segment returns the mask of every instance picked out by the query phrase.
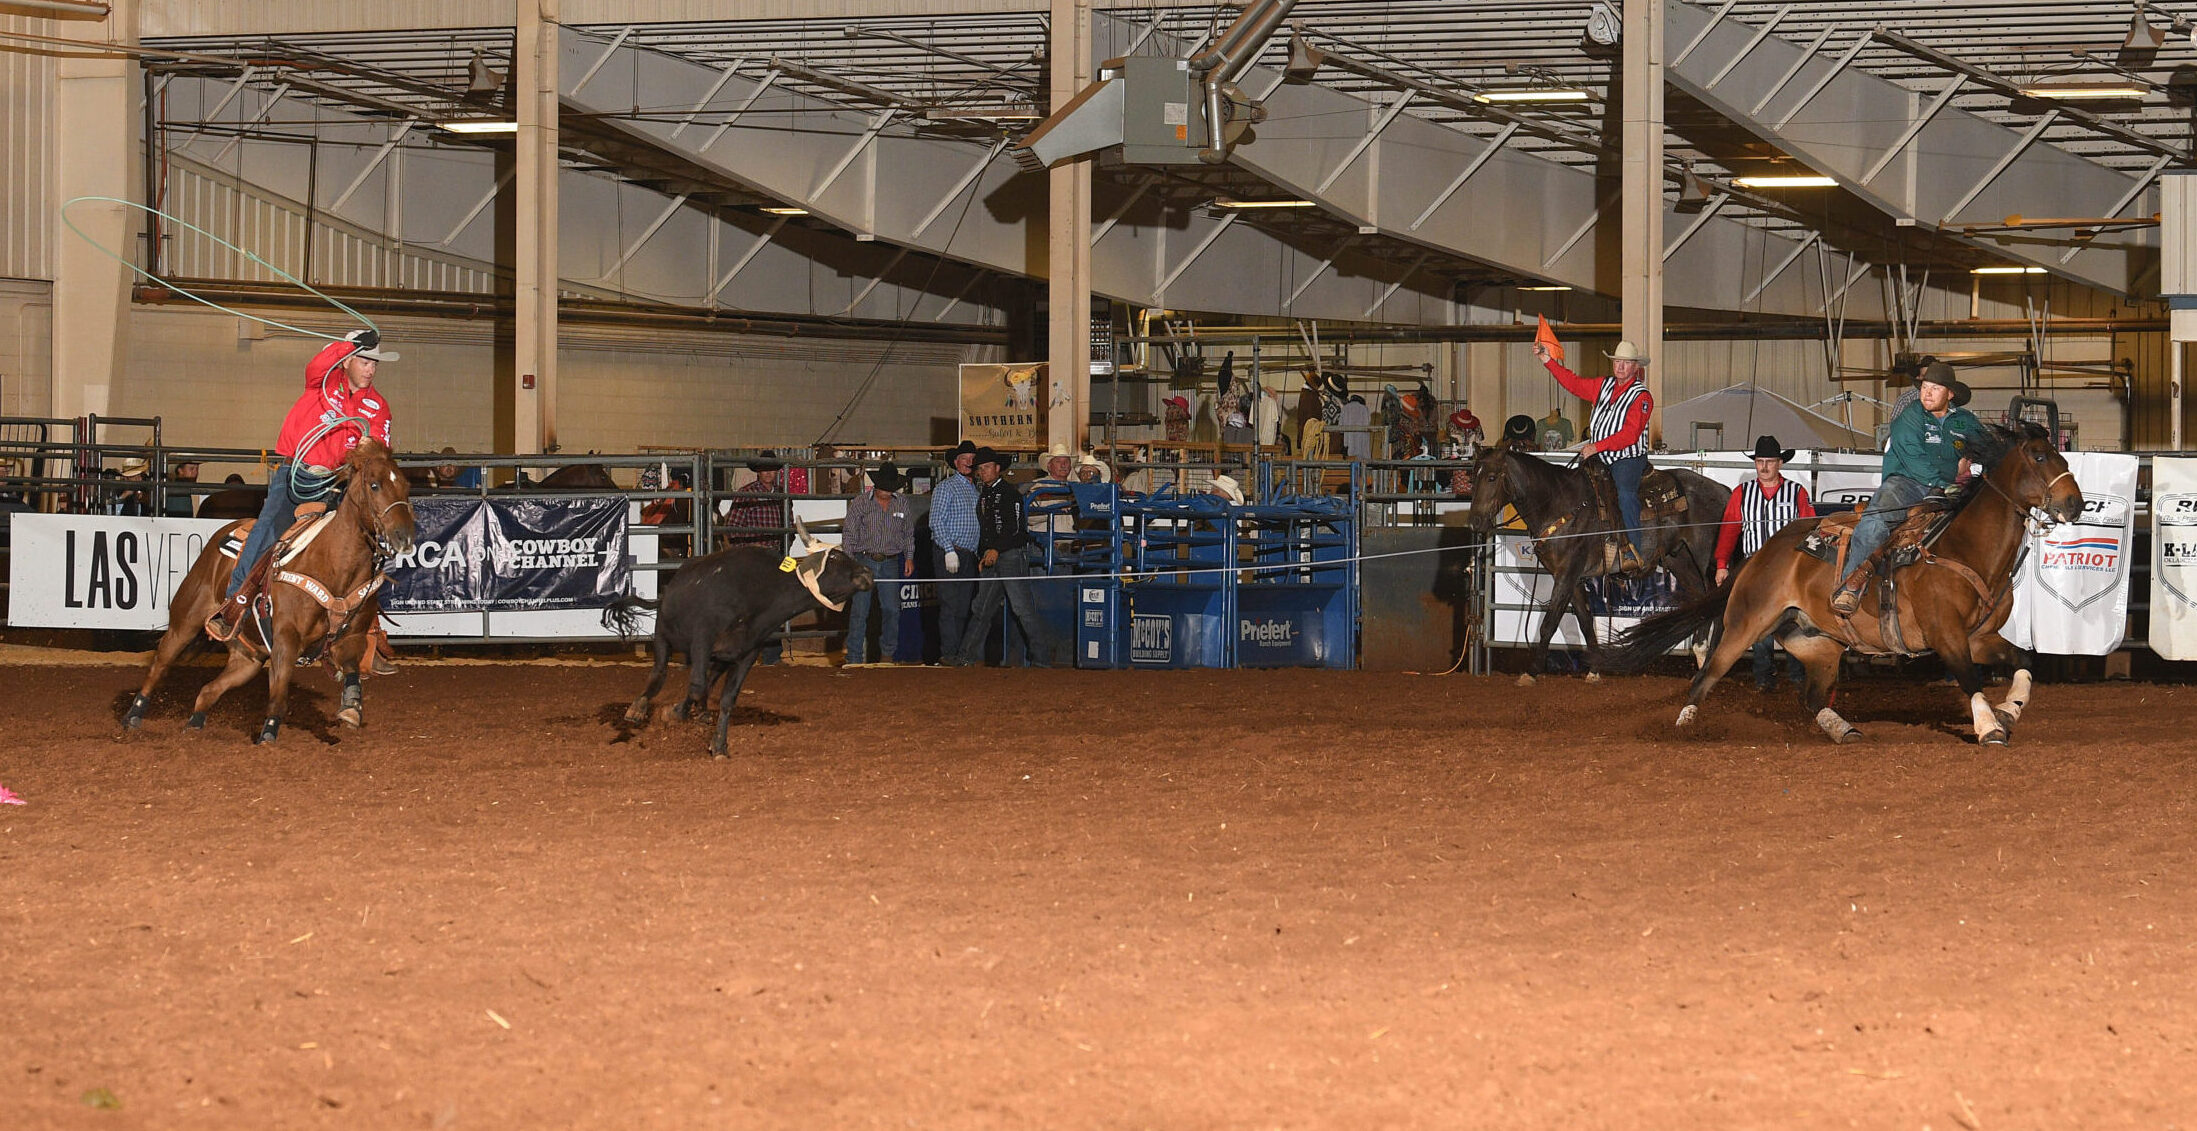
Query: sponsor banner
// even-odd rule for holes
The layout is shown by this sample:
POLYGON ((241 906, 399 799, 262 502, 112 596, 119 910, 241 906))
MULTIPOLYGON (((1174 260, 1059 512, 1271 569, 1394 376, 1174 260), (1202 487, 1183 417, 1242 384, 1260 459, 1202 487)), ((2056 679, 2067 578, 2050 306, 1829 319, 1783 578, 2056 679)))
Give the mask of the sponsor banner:
POLYGON ((2148 639, 2152 649, 2168 660, 2197 660, 2197 459, 2160 457, 2153 462, 2152 498, 2154 551, 2148 639))
POLYGON ((2075 522, 2055 525, 2029 539, 2029 550, 2014 588, 2012 610, 2002 635, 2018 646, 2058 655, 2106 655, 2117 649, 2125 637, 2130 583, 2129 559, 2133 548, 2133 517, 2139 462, 2134 456, 2096 452, 2068 452, 2064 455, 2084 496, 2083 512, 2075 522))
POLYGON ((1169 666, 1174 660, 1174 617, 1163 614, 1136 614, 1131 617, 1130 648, 1131 663, 1169 666))
POLYGON ((1288 612, 1239 614, 1235 641, 1237 666, 1247 668, 1319 665, 1325 660, 1324 617, 1317 611, 1299 610, 1288 612))
POLYGON ((173 594, 226 520, 19 513, 12 516, 8 622, 13 627, 166 630, 173 594))
MULTIPOLYGON (((1521 536, 1497 535, 1494 548, 1495 605, 1489 643, 1500 645, 1529 645, 1538 637, 1544 603, 1553 590, 1554 580, 1540 565, 1531 541, 1521 536)), ((1595 618, 1596 639, 1606 642, 1612 634, 1631 627, 1643 619, 1682 605, 1677 579, 1660 569, 1645 579, 1601 578, 1585 583, 1589 608, 1595 618)), ((1550 646, 1578 648, 1585 644, 1576 619, 1566 611, 1560 618, 1550 646)))
POLYGON ((1811 498, 1818 514, 1825 515, 1857 509, 1871 499, 1881 482, 1882 454, 1821 452, 1814 455, 1815 469, 1811 498))
POLYGON ((1029 450, 1043 447, 1044 405, 1049 398, 1048 366, 1044 363, 1016 364, 963 364, 959 367, 962 415, 960 436, 979 445, 999 448, 1029 450))
POLYGON ((626 550, 627 503, 618 498, 497 498, 493 499, 420 499, 414 506, 420 533, 412 550, 391 560, 386 568, 391 580, 381 599, 385 610, 395 613, 501 609, 598 609, 625 591, 629 567, 626 550))

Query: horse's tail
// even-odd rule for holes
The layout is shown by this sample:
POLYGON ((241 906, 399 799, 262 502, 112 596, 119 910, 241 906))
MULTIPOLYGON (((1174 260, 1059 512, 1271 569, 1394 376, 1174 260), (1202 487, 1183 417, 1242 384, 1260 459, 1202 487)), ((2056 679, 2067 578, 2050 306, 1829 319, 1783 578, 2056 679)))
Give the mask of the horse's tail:
POLYGON ((1636 674, 1680 643, 1723 619, 1733 586, 1727 584, 1716 588, 1688 605, 1653 616, 1625 631, 1614 635, 1600 653, 1596 665, 1599 670, 1620 674, 1636 674))
POLYGON ((655 610, 661 602, 629 593, 611 602, 603 612, 601 622, 605 628, 616 632, 622 637, 631 637, 636 631, 637 609, 655 610))

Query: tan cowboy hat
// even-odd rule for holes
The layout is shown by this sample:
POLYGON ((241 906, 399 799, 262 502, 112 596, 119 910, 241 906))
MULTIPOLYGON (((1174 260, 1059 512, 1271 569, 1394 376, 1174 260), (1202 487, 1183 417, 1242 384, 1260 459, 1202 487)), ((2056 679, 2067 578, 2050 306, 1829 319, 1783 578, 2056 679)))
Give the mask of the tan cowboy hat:
POLYGON ((1046 463, 1055 458, 1064 458, 1075 459, 1074 455, 1065 444, 1055 443, 1048 450, 1044 458, 1046 463))
POLYGON ((1246 498, 1238 483, 1229 475, 1216 475, 1212 481, 1210 492, 1225 497, 1234 505, 1240 506, 1245 504, 1246 498))
POLYGON ((1627 339, 1620 340, 1614 351, 1607 353, 1606 357, 1612 360, 1628 360, 1637 362, 1643 365, 1649 364, 1649 359, 1633 341, 1627 339))
POLYGON ((131 457, 123 460, 120 465, 119 472, 122 476, 138 476, 146 474, 150 467, 148 459, 137 457, 131 457))
POLYGON ((1084 468, 1091 468, 1097 470, 1101 482, 1110 481, 1110 470, 1107 465, 1089 453, 1082 453, 1075 468, 1078 473, 1084 468))

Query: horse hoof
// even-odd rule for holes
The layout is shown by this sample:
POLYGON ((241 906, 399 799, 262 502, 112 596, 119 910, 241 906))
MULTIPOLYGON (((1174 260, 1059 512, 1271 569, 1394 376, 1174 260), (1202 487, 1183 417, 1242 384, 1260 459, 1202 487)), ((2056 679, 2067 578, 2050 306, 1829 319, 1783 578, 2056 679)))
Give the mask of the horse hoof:
POLYGON ((1584 678, 1585 682, 1592 684, 1601 682, 1602 678, 1601 673, 1589 671, 1584 678))
POLYGON ((712 760, 723 761, 729 760, 729 753, 721 749, 712 749, 710 756, 712 760))
POLYGON ((140 728, 142 723, 142 716, 134 712, 125 716, 122 722, 126 730, 136 730, 140 728))
POLYGON ((204 730, 207 720, 207 712, 200 711, 192 713, 186 724, 187 729, 196 730, 204 730))
POLYGON ((647 723, 651 713, 644 709, 631 709, 624 714, 623 719, 626 724, 632 726, 641 726, 647 723))
POLYGON ((1686 727, 1692 725, 1697 715, 1697 705, 1689 704, 1682 708, 1674 725, 1680 727, 1686 727))
POLYGON ((1848 729, 1834 739, 1835 743, 1839 745, 1848 745, 1860 742, 1863 738, 1863 734, 1857 729, 1848 729))
POLYGON ((1525 687, 1533 686, 1536 682, 1535 677, 1529 673, 1524 673, 1519 676, 1516 686, 1525 687))
POLYGON ((1989 746, 2008 746, 2010 739, 2008 732, 2003 729, 1995 729, 1980 737, 1978 745, 1989 746))
POLYGON ((263 727, 256 739, 256 744, 271 744, 276 741, 279 733, 279 722, 269 720, 263 727))
POLYGON ((338 712, 337 719, 343 725, 353 728, 363 728, 362 713, 357 707, 345 707, 338 712))

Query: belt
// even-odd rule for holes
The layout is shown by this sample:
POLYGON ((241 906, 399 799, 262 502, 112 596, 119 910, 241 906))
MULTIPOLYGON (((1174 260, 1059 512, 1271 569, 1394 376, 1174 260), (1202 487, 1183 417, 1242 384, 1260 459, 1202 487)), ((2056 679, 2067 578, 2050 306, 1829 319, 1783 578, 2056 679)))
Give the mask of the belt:
POLYGON ((859 551, 851 551, 855 556, 880 561, 899 559, 901 555, 892 553, 871 553, 859 551))

